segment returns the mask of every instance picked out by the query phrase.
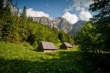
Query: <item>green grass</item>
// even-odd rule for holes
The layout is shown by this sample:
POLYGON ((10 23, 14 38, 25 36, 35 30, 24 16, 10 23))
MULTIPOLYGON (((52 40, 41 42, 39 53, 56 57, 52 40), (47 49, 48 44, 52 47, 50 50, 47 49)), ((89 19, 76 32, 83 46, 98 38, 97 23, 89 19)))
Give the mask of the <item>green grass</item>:
MULTIPOLYGON (((29 50, 31 49, 23 46, 21 45, 23 44, 18 44, 18 45, 7 43, 9 44, 1 43, 0 46, 0 56, 1 58, 10 59, 14 59, 23 60, 36 61, 42 61, 40 59, 42 58, 43 59, 47 58, 45 59, 50 59, 53 57, 48 55, 48 54, 42 52, 38 52, 31 50, 29 50)), ((51 53, 55 55, 55 58, 57 58, 57 54, 51 53)))
MULTIPOLYGON (((92 59, 94 59, 93 54, 86 54, 79 51, 77 51, 77 47, 79 46, 74 47, 72 50, 59 50, 56 52, 50 53, 46 53, 30 50, 30 47, 22 46, 24 45, 20 44, 0 43, 0 73, 104 73, 106 71, 107 71, 106 73, 108 72, 109 69, 105 70, 106 69, 105 66, 109 66, 109 62, 105 61, 104 64, 107 62, 107 65, 104 65, 103 67, 103 65, 99 67, 100 62, 97 62, 100 60, 95 57, 96 61, 96 62, 92 59), (104 70, 101 68, 105 68, 104 70), (93 57, 90 57, 91 56, 93 57)), ((104 59, 106 58, 105 56, 104 59)), ((108 55, 107 57, 109 57, 108 55)), ((98 57, 99 59, 99 56, 98 57)))

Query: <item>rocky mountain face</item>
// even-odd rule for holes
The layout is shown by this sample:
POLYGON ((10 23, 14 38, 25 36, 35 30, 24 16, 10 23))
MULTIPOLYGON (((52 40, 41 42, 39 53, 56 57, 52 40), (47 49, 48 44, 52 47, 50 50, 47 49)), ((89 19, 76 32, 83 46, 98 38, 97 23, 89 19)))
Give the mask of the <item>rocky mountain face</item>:
POLYGON ((53 27, 53 25, 55 25, 54 21, 49 19, 50 18, 44 17, 33 17, 33 21, 35 21, 45 25, 49 25, 49 26, 53 27))
POLYGON ((73 34, 77 34, 78 32, 79 31, 80 31, 86 21, 79 20, 79 21, 74 24, 73 24, 72 28, 73 27, 71 31, 68 33, 73 34))
POLYGON ((74 34, 78 32, 84 24, 84 21, 79 20, 77 23, 73 24, 70 23, 65 19, 61 17, 58 17, 53 20, 48 19, 50 18, 44 17, 34 17, 33 20, 40 23, 45 25, 49 25, 50 27, 54 27, 53 26, 59 29, 59 30, 63 30, 64 32, 74 34))
POLYGON ((66 19, 59 17, 58 17, 54 20, 56 24, 55 25, 61 30, 65 31, 66 33, 70 32, 72 28, 72 24, 67 21, 66 19))

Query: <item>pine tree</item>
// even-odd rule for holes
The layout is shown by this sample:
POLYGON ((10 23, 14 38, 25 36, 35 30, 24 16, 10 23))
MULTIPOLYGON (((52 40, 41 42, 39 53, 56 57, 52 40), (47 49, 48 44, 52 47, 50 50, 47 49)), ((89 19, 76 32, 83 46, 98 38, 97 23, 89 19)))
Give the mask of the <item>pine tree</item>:
POLYGON ((1 31, 2 33, 2 39, 6 41, 9 41, 9 36, 11 33, 12 29, 13 19, 10 8, 11 0, 5 0, 4 3, 5 1, 4 5, 5 4, 3 7, 3 12, 2 19, 3 23, 2 26, 3 26, 1 31))
POLYGON ((23 11, 21 14, 20 19, 19 28, 19 32, 21 39, 21 41, 26 41, 27 39, 27 23, 26 10, 26 6, 24 6, 23 11))
POLYGON ((4 3, 3 5, 4 0, 1 0, 0 3, 0 39, 1 41, 2 32, 1 32, 3 27, 4 21, 3 23, 3 19, 4 7, 3 9, 4 3))
POLYGON ((3 5, 4 1, 5 0, 1 0, 0 3, 0 20, 1 20, 3 15, 4 9, 4 3, 3 5))

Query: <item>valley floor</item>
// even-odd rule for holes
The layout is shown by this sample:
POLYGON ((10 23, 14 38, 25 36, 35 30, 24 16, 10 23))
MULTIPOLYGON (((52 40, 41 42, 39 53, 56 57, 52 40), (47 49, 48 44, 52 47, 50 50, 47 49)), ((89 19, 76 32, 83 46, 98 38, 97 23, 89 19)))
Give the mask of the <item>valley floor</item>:
POLYGON ((110 63, 110 54, 104 54, 103 56, 99 54, 97 55, 89 53, 84 53, 80 51, 74 50, 76 48, 74 48, 71 50, 59 50, 56 52, 50 53, 46 53, 34 51, 29 49, 30 48, 22 47, 24 46, 17 44, 19 45, 12 44, 0 43, 0 73, 109 73, 110 63))

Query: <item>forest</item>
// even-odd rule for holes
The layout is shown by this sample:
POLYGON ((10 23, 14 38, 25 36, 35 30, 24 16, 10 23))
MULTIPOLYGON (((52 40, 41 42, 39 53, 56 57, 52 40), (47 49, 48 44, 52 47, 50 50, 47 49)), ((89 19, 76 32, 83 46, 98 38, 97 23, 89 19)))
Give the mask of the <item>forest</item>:
POLYGON ((32 17, 27 17, 26 14, 26 6, 24 6, 22 13, 19 13, 19 7, 16 6, 18 5, 13 5, 11 0, 1 0, 0 3, 0 73, 52 73, 50 72, 57 73, 110 73, 110 46, 110 42, 109 44, 110 38, 110 33, 109 35, 110 29, 110 0, 93 0, 93 3, 89 6, 89 10, 93 12, 97 12, 97 14, 93 16, 94 17, 89 20, 91 21, 86 22, 83 27, 77 34, 73 35, 72 35, 61 30, 60 31, 56 28, 54 26, 52 27, 35 22, 32 17), (50 53, 46 53, 35 51, 37 49, 39 41, 45 41, 52 42, 58 47, 58 51, 50 53), (68 42, 75 45, 73 47, 71 50, 61 50, 60 51, 59 46, 62 42, 68 42), (11 7, 16 7, 16 11, 12 11, 11 7))

